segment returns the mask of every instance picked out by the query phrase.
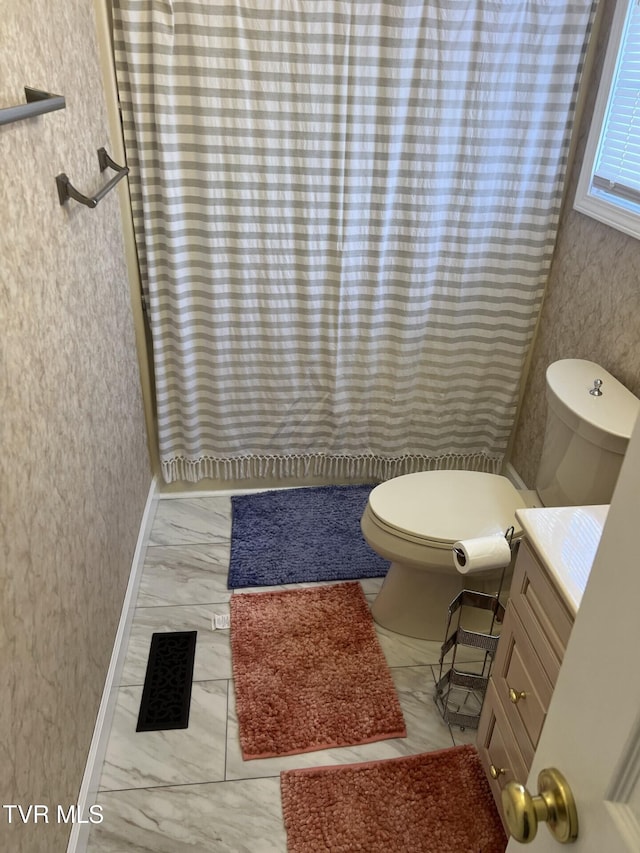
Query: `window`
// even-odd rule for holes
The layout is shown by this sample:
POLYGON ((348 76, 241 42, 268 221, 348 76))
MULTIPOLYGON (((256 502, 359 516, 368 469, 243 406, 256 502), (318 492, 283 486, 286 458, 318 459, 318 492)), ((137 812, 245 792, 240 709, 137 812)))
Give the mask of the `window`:
POLYGON ((640 0, 618 0, 612 26, 599 89, 574 205, 576 210, 640 239, 640 0))

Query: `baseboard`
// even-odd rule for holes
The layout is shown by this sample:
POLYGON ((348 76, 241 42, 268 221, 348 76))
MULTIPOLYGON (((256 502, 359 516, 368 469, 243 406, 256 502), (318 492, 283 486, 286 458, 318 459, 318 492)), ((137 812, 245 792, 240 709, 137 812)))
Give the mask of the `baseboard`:
POLYGON ((268 491, 293 489, 300 486, 278 486, 280 487, 231 488, 216 490, 182 491, 158 493, 156 497, 160 501, 176 499, 195 499, 213 497, 227 497, 246 494, 253 494, 268 491))
POLYGON ((205 478, 195 483, 191 483, 184 481, 176 481, 167 485, 161 478, 158 483, 158 498, 184 497, 190 498, 233 495, 274 490, 332 485, 365 484, 372 482, 371 477, 350 478, 319 476, 310 475, 306 477, 274 477, 221 480, 205 478))
MULTIPOLYGON (((194 483, 192 488, 184 489, 175 488, 177 484, 172 484, 173 491, 167 489, 166 485, 159 484, 156 496, 158 500, 185 499, 191 499, 211 497, 222 497, 256 493, 275 490, 282 490, 312 486, 319 483, 301 482, 282 486, 281 481, 279 485, 274 485, 243 487, 232 486, 225 488, 203 488, 194 483)), ((527 486, 511 463, 506 463, 503 473, 518 490, 527 491, 527 486)), ((324 482, 319 485, 337 485, 337 483, 331 484, 324 482)))
MULTIPOLYGON (((138 537, 132 561, 131 569, 113 649, 82 781, 78 798, 78 815, 85 817, 90 814, 89 809, 96 801, 102 767, 114 714, 117 695, 116 687, 119 683, 125 657, 134 610, 134 606, 144 562, 144 556, 152 525, 157 495, 157 477, 154 477, 151 483, 140 525, 138 537)), ((73 823, 67 848, 67 853, 85 853, 91 824, 73 823)))

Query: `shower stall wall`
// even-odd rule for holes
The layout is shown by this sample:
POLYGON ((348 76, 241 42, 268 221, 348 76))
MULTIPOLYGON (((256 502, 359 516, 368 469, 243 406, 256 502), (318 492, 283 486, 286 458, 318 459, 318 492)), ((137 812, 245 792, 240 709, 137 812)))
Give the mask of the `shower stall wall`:
POLYGON ((595 5, 593 0, 476 2, 330 2, 258 0, 114 0, 114 46, 138 252, 152 335, 161 467, 165 481, 269 477, 385 478, 414 470, 448 466, 499 471, 513 423, 523 365, 539 311, 554 244, 578 82, 595 5))

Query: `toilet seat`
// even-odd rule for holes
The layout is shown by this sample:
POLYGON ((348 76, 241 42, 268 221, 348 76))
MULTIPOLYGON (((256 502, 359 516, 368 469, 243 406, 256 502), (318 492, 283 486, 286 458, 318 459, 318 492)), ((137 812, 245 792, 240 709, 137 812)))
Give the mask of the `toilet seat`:
POLYGON ((377 525, 391 535, 432 548, 451 550, 452 545, 459 540, 506 532, 513 525, 515 539, 523 534, 515 515, 516 510, 527 506, 520 494, 505 476, 472 471, 438 470, 410 474, 394 478, 375 487, 369 495, 369 508, 377 525))

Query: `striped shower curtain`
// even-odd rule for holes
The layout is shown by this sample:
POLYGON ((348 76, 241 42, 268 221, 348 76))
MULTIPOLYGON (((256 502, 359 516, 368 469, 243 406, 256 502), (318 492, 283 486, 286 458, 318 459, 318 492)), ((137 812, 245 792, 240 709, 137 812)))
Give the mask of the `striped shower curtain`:
POLYGON ((447 466, 492 471, 499 470, 513 424, 522 369, 540 307, 556 233, 577 84, 595 4, 592 0, 403 0, 399 2, 281 0, 114 0, 114 44, 138 250, 152 337, 161 461, 165 480, 316 475, 385 478, 409 471, 447 466))

